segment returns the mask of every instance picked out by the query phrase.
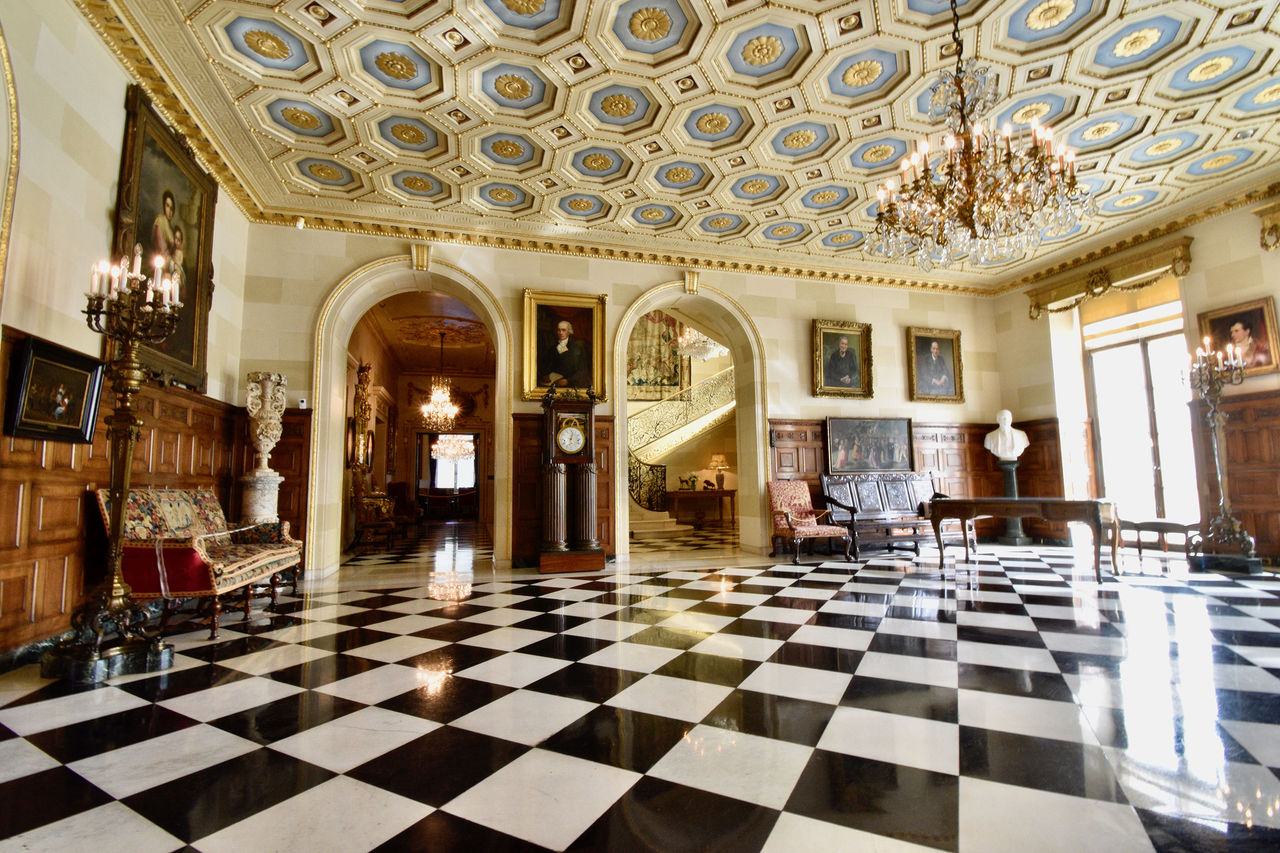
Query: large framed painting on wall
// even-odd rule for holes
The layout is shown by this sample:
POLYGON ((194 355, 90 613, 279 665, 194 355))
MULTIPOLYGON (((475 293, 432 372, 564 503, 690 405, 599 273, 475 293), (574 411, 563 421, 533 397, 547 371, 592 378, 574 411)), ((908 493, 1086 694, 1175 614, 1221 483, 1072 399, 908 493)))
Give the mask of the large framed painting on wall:
POLYGON ((684 327, 673 317, 658 309, 647 313, 638 320, 628 340, 627 357, 627 397, 635 401, 659 400, 690 386, 691 360, 680 356, 678 349, 679 336, 684 327))
POLYGON ((828 471, 833 474, 913 470, 912 430, 910 418, 829 417, 827 423, 828 471))
POLYGON ((1245 377, 1280 371, 1280 357, 1274 296, 1263 298, 1201 313, 1197 317, 1202 348, 1207 340, 1209 352, 1225 351, 1228 344, 1240 352, 1244 362, 1245 377))
POLYGON ((145 270, 151 270, 154 257, 162 258, 166 277, 179 276, 181 305, 176 331, 160 343, 141 347, 143 365, 158 372, 165 381, 205 391, 208 321, 213 287, 212 244, 216 185, 207 173, 202 170, 182 138, 165 125, 136 84, 129 87, 126 99, 127 118, 115 216, 112 257, 132 257, 136 246, 141 246, 145 270))
POLYGON ((818 397, 838 397, 869 398, 873 396, 872 380, 871 327, 868 323, 815 319, 812 324, 813 344, 813 396, 818 397))
POLYGON ((538 400, 549 392, 562 393, 591 388, 600 400, 605 400, 605 346, 604 313, 607 295, 584 295, 525 289, 524 294, 524 364, 523 399, 538 400))
POLYGON ((5 433, 12 436, 65 442, 92 443, 105 367, 99 360, 38 338, 28 337, 15 346, 11 359, 9 383, 6 396, 5 433))
POLYGON ((913 327, 908 327, 907 332, 907 347, 910 399, 916 401, 964 403, 960 331, 913 327))

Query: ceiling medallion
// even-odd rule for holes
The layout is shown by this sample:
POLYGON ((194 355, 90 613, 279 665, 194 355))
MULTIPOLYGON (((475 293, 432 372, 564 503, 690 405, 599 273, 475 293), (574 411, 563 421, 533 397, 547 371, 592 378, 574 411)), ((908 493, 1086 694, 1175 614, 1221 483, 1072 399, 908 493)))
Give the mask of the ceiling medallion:
POLYGON ((879 163, 888 160, 893 154, 893 147, 886 144, 879 144, 868 148, 864 153, 862 159, 869 163, 879 163))
MULTIPOLYGON (((979 119, 998 101, 995 76, 988 76, 989 69, 964 58, 956 0, 951 0, 952 38, 956 57, 955 72, 943 71, 931 91, 930 115, 935 119, 945 117, 950 133, 944 138, 944 150, 930 162, 928 140, 921 140, 915 152, 903 159, 900 189, 892 180, 879 188, 876 226, 867 243, 867 252, 892 259, 914 259, 922 270, 968 262, 978 264, 1016 259, 1038 248, 1044 231, 1066 233, 1095 208, 1090 192, 1076 181, 1074 155, 1032 118, 1029 143, 1014 145, 1012 125, 1006 124, 1000 133, 987 133, 979 119)), ((1020 114, 1039 104, 1023 107, 1020 114)))
POLYGON ((783 224, 774 227, 770 232, 773 237, 788 237, 794 235, 797 230, 795 226, 787 224, 783 224))
POLYGON ((313 114, 304 110, 294 107, 289 107, 281 110, 281 117, 287 122, 295 127, 305 130, 313 130, 320 126, 320 120, 313 114))
POLYGON ((416 76, 418 72, 417 65, 409 58, 394 52, 381 53, 374 62, 382 72, 393 79, 404 80, 409 80, 416 76))
POLYGON ((509 203, 516 200, 516 194, 510 189, 503 187, 496 187, 489 190, 488 195, 491 200, 502 203, 509 203))
POLYGON ((243 37, 246 46, 263 57, 274 60, 282 60, 287 58, 291 55, 291 51, 285 41, 275 34, 260 30, 252 30, 245 33, 243 37))
POLYGON ((545 0, 502 0, 503 5, 511 11, 517 14, 524 15, 532 15, 542 11, 545 5, 545 0))
POLYGON ((1120 122, 1108 120, 1100 122, 1089 127, 1082 134, 1083 138, 1089 141, 1097 141, 1102 140, 1116 133, 1120 128, 1120 122))
POLYGON ((1150 144, 1145 150, 1145 154, 1151 157, 1157 157, 1169 154, 1178 149, 1182 144, 1182 140, 1175 138, 1167 138, 1150 144))
POLYGON ((830 243, 837 245, 842 245, 852 241, 854 237, 851 233, 843 232, 835 235, 830 238, 830 243))
POLYGON ((427 192, 431 190, 432 186, 425 178, 418 176, 410 176, 403 179, 402 183, 406 189, 418 192, 427 192))
POLYGON ((674 167, 669 169, 665 172, 664 176, 669 182, 678 184, 687 182, 693 179, 694 175, 693 171, 686 167, 674 167))
POLYGON ((730 217, 722 216, 718 216, 712 218, 707 221, 707 226, 713 229, 724 229, 734 225, 733 221, 730 217))
POLYGON ((1194 67, 1187 75, 1189 81, 1197 83, 1210 81, 1225 74, 1231 69, 1233 62, 1229 57, 1219 56, 1207 60, 1194 67))
POLYGON ((335 167, 327 164, 319 163, 313 163, 308 167, 308 171, 317 178, 327 181, 336 181, 342 178, 341 172, 335 167))
POLYGON ((497 140, 492 144, 491 149, 494 155, 503 159, 514 159, 524 154, 525 150, 523 146, 516 142, 511 140, 497 140))
POLYGON ((612 94, 604 98, 601 102, 601 109, 608 115, 620 118, 634 114, 636 107, 635 101, 628 96, 620 94, 612 94))
POLYGON ((414 145, 421 144, 426 141, 426 134, 418 127, 411 124, 403 123, 392 126, 391 133, 396 139, 407 144, 414 145))
POLYGON ((791 150, 800 150, 809 147, 816 141, 817 137, 813 131, 808 129, 802 129, 791 133, 786 136, 783 141, 783 146, 791 150))
POLYGON ((576 198, 569 201, 567 206, 572 210, 578 212, 588 212, 594 209, 595 205, 587 199, 581 198, 576 198))
POLYGON ((663 10, 655 8, 643 8, 633 14, 629 22, 630 32, 636 37, 648 41, 654 41, 665 37, 669 34, 671 26, 670 18, 663 10))
POLYGON ((1012 116, 1013 122, 1019 124, 1029 124, 1042 118, 1049 113, 1051 109, 1050 105, 1044 102, 1035 102, 1026 105, 1017 110, 1012 116))
POLYGON ((730 121, 728 117, 721 113, 706 113, 697 119, 696 126, 699 131, 708 134, 714 134, 721 133, 729 127, 730 121))
POLYGON ((1252 99, 1256 104, 1271 104, 1280 101, 1280 84, 1274 84, 1265 88, 1256 94, 1252 99))
POLYGON ((760 66, 767 65, 777 60, 782 54, 783 46, 780 40, 772 36, 760 36, 750 40, 744 47, 742 51, 742 58, 751 65, 760 66))
POLYGON ((1139 193, 1135 193, 1123 196, 1113 202, 1112 207, 1119 209, 1123 209, 1135 206, 1143 202, 1144 196, 1139 193))
POLYGON ((749 195, 758 195, 766 192, 769 188, 769 184, 766 180, 757 178, 749 180, 743 183, 740 188, 743 192, 749 195))
POLYGON ((840 196, 835 190, 823 190, 815 193, 811 196, 811 200, 817 204, 829 204, 836 201, 840 196))
POLYGON ((1204 171, 1212 171, 1221 169, 1234 163, 1237 157, 1233 154, 1227 153, 1215 156, 1203 162, 1201 169, 1204 171))
POLYGON ((643 219, 652 222, 662 220, 666 215, 665 211, 659 208, 653 207, 642 210, 639 215, 643 219))
POLYGON ((852 64, 842 75, 842 80, 846 85, 857 88, 869 85, 879 78, 883 72, 883 66, 880 62, 873 60, 863 60, 852 64))
POLYGON ((531 84, 523 77, 513 74, 505 74, 498 77, 494 85, 497 92, 504 97, 511 100, 523 100, 531 94, 531 84))
POLYGON ((1127 35, 1118 41, 1112 52, 1118 58, 1129 58, 1145 52, 1158 42, 1161 32, 1156 28, 1143 28, 1127 35))
POLYGON ((594 171, 604 171, 610 168, 614 165, 613 159, 605 154, 593 153, 583 158, 582 165, 589 170, 594 171))
POLYGON ((1059 25, 1075 10, 1075 3, 1071 0, 1044 0, 1029 13, 1026 19, 1027 26, 1033 31, 1043 31, 1059 25))

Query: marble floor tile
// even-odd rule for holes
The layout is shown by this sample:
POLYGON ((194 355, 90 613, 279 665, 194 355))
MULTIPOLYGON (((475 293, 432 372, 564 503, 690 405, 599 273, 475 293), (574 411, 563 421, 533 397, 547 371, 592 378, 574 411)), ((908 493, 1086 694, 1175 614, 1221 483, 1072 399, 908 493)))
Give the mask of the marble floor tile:
POLYGON ((813 751, 809 747, 710 726, 696 726, 648 771, 650 776, 781 810, 813 751))

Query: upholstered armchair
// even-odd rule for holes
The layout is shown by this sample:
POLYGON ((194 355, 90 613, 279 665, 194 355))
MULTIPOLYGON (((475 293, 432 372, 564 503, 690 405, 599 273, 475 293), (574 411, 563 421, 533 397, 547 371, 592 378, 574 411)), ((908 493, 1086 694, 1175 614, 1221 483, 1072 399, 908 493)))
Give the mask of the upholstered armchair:
POLYGON ((793 564, 798 564, 802 540, 818 538, 840 538, 844 544, 844 558, 850 562, 851 535, 846 527, 822 522, 828 511, 814 509, 807 482, 798 480, 768 482, 773 528, 774 552, 777 553, 777 539, 790 541, 793 551, 793 564))

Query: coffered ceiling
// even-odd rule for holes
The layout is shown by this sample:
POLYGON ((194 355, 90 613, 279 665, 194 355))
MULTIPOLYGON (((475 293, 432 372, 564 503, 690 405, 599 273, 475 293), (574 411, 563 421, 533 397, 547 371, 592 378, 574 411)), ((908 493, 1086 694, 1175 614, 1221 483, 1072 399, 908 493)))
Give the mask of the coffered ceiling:
POLYGON ((981 291, 1004 290, 1057 263, 1228 201, 1262 198, 1279 179, 1280 27, 1275 0, 961 0, 964 52, 992 68, 1004 96, 991 117, 1023 129, 1036 117, 1077 150, 1081 177, 1097 194, 1099 215, 1070 234, 1050 234, 1035 257, 924 275, 911 265, 878 260, 863 253, 864 236, 874 227, 875 191, 922 136, 938 150, 943 128, 928 116, 929 88, 938 70, 951 67, 949 7, 940 0, 625 0, 616 3, 556 0, 75 0, 146 85, 166 115, 189 135, 226 192, 255 220, 398 233, 412 239, 465 241, 707 268, 744 269, 833 280, 981 291))

